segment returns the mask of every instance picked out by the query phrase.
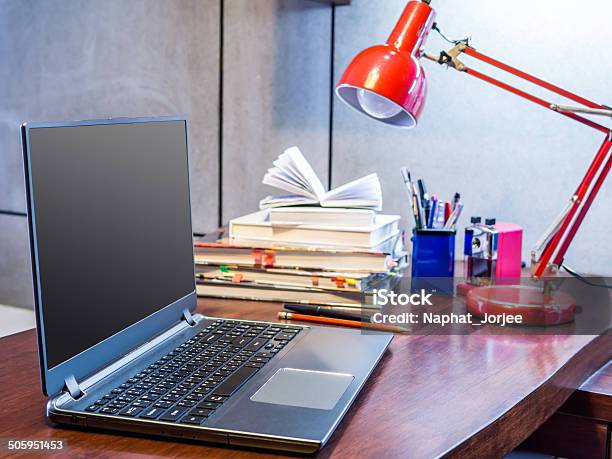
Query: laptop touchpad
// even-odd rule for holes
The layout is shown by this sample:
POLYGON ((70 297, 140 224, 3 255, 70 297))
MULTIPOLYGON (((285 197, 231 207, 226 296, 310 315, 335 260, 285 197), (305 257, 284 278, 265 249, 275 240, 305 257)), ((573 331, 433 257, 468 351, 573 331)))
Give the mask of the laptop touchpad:
POLYGON ((287 368, 281 368, 251 397, 252 401, 258 402, 328 410, 333 409, 355 377, 349 374, 316 371, 287 368))

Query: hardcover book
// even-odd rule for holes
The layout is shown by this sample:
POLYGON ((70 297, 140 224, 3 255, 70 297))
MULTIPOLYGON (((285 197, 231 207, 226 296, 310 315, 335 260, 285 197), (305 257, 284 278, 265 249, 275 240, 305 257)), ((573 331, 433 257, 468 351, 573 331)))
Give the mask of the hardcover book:
POLYGON ((358 250, 342 247, 306 245, 288 245, 271 241, 252 240, 230 240, 225 232, 215 232, 195 241, 195 264, 210 265, 228 265, 244 267, 290 268, 366 274, 387 272, 407 257, 400 233, 392 236, 377 246, 366 250, 358 250))
POLYGON ((263 240, 277 243, 294 244, 312 244, 316 246, 330 246, 345 247, 357 250, 367 250, 377 246, 383 242, 399 233, 400 216, 377 214, 371 226, 349 226, 342 222, 338 222, 335 226, 311 224, 274 223, 270 220, 268 210, 262 210, 257 212, 234 219, 230 221, 230 239, 235 242, 242 239, 251 240, 263 240))

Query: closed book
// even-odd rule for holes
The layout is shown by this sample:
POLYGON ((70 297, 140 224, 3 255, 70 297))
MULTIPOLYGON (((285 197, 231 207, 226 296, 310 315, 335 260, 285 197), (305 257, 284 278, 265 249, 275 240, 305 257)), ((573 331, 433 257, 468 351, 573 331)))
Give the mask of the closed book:
POLYGON ((343 293, 321 290, 306 291, 302 289, 283 288, 272 286, 265 287, 260 285, 249 283, 234 284, 230 282, 214 281, 205 281, 197 283, 197 295, 200 296, 257 301, 286 302, 304 304, 316 304, 332 306, 357 307, 362 307, 363 299, 363 294, 359 292, 347 293, 343 293))
POLYGON ((318 243, 278 242, 261 239, 247 239, 243 238, 237 239, 227 239, 228 243, 238 246, 264 247, 272 249, 277 248, 281 248, 289 250, 316 251, 325 251, 339 253, 361 252, 366 253, 385 253, 396 257, 396 252, 404 250, 401 244, 402 238, 402 233, 397 231, 374 247, 364 248, 355 248, 344 246, 331 244, 327 244, 323 242, 318 243))
POLYGON ((268 210, 263 210, 234 219, 230 221, 230 239, 235 240, 248 239, 264 240, 277 243, 295 244, 320 244, 359 249, 368 249, 376 246, 395 234, 399 233, 399 223, 400 217, 396 215, 377 215, 373 225, 365 227, 358 227, 344 226, 341 221, 337 226, 324 226, 313 224, 274 224, 270 221, 268 210))
POLYGON ((223 233, 213 233, 195 241, 195 263, 201 265, 230 265, 242 267, 292 268, 353 273, 385 273, 398 264, 396 260, 405 257, 403 250, 403 242, 399 235, 392 236, 378 246, 368 250, 353 250, 346 248, 314 246, 309 244, 302 246, 289 246, 268 241, 241 241, 231 240, 223 233))
MULTIPOLYGON (((197 296, 248 300, 320 305, 353 308, 375 309, 373 293, 371 289, 365 292, 349 292, 331 291, 313 288, 294 288, 278 286, 268 286, 247 282, 234 283, 226 280, 198 280, 196 287, 197 296)), ((389 288, 396 283, 398 278, 393 276, 382 278, 375 288, 389 288)))
POLYGON ((269 219, 272 225, 285 224, 294 224, 324 226, 338 226, 338 225, 354 227, 370 227, 375 224, 376 212, 367 209, 335 208, 298 206, 294 207, 282 207, 269 209, 269 219))
POLYGON ((377 275, 332 272, 326 271, 309 271, 297 269, 257 268, 204 265, 196 265, 196 274, 199 280, 224 280, 236 283, 248 282, 264 286, 271 286, 295 288, 315 288, 326 290, 344 292, 361 292, 366 290, 370 284, 380 281, 377 275))

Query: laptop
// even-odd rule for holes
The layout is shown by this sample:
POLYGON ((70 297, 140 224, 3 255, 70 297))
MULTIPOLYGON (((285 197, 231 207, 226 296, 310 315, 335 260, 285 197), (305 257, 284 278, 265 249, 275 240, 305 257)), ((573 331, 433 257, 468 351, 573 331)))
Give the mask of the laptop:
MULTIPOLYGON (((228 319, 197 314, 190 201, 187 119, 168 117, 151 119, 123 119, 23 124, 22 132, 41 381, 44 394, 48 397, 47 416, 53 423, 203 441, 212 443, 311 453, 325 445, 388 346, 392 335, 354 330, 228 319)), ((205 174, 192 179, 206 181, 205 174)))

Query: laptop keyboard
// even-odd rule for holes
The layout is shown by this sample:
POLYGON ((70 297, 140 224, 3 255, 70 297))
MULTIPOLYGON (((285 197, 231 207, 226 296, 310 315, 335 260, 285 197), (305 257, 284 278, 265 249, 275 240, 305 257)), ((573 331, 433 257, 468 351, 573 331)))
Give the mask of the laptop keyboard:
POLYGON ((230 320, 216 320, 205 329, 139 373, 134 375, 86 408, 86 411, 109 415, 156 420, 194 425, 202 425, 225 402, 296 336, 302 328, 288 325, 246 322, 230 320))

